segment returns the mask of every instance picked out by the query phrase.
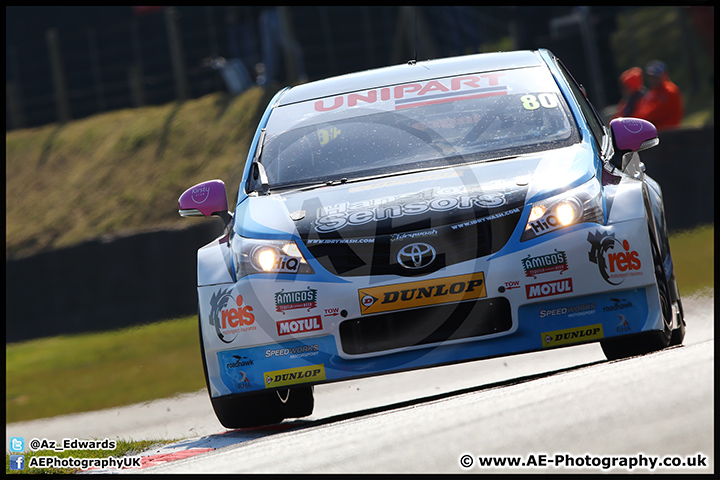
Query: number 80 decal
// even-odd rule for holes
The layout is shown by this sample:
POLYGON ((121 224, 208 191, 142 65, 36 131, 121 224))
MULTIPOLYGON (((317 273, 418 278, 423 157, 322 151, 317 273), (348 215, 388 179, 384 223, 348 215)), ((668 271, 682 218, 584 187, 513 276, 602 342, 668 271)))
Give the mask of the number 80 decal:
POLYGON ((545 108, 555 108, 558 106, 557 101, 555 94, 551 93, 541 93, 536 96, 534 95, 525 95, 520 98, 524 108, 527 110, 533 110, 537 109, 541 106, 545 108))

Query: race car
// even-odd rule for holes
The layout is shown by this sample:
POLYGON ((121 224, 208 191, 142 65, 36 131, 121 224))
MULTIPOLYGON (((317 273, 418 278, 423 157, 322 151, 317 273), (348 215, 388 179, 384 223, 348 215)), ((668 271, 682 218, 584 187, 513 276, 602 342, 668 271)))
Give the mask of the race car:
POLYGON ((220 216, 225 226, 222 236, 197 251, 197 272, 200 342, 207 387, 215 413, 225 428, 239 428, 270 424, 313 413, 313 385, 599 341, 608 360, 638 355, 683 343, 685 322, 670 252, 661 189, 645 172, 637 152, 659 144, 655 126, 641 119, 619 118, 606 127, 580 86, 551 51, 544 50, 491 53, 415 62, 335 77, 279 90, 265 110, 249 150, 233 214, 229 210, 224 182, 214 179, 191 187, 178 198, 180 216, 220 216))

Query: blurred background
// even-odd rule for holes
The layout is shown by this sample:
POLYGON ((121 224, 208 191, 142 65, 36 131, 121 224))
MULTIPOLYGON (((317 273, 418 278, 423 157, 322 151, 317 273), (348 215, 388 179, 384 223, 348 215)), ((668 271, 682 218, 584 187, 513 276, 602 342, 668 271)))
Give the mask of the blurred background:
POLYGON ((686 125, 709 122, 708 97, 713 95, 714 6, 645 7, 487 7, 459 6, 435 7, 347 7, 315 6, 303 7, 207 6, 32 7, 10 6, 6 8, 6 129, 17 129, 82 118, 101 112, 196 98, 219 90, 237 94, 252 85, 284 85, 403 62, 486 51, 547 48, 557 54, 586 88, 592 101, 600 111, 617 103, 621 96, 617 81, 622 71, 657 58, 667 63, 670 77, 686 97, 686 125))

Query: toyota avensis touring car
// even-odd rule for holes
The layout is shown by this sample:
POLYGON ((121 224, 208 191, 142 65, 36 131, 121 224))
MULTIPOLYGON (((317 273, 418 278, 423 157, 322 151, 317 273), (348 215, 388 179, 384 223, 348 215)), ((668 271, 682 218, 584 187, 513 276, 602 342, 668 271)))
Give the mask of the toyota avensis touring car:
POLYGON ((660 186, 645 174, 637 152, 658 145, 657 130, 647 120, 617 118, 606 127, 580 87, 552 52, 541 50, 472 55, 406 64, 335 77, 282 90, 270 101, 252 141, 233 214, 229 210, 224 182, 214 179, 189 188, 178 200, 181 216, 219 216, 226 225, 222 236, 198 251, 197 277, 201 352, 209 395, 219 421, 228 428, 262 425, 311 414, 315 384, 599 341, 609 360, 645 353, 682 343, 686 327, 670 254, 660 186))

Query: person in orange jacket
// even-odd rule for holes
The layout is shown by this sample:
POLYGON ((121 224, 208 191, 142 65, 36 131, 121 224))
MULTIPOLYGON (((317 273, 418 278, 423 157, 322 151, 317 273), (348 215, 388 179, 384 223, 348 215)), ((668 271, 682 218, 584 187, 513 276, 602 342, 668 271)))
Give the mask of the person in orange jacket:
POLYGON ((643 98, 646 93, 643 83, 643 76, 642 69, 638 67, 633 67, 623 72, 619 78, 619 82, 623 95, 622 99, 618 102, 616 112, 613 118, 624 117, 635 117, 639 101, 643 98))
POLYGON ((683 116, 683 106, 682 97, 678 87, 669 79, 666 66, 662 61, 654 60, 646 65, 645 72, 649 88, 648 92, 639 103, 635 112, 636 117, 652 122, 658 130, 679 126, 683 116))

